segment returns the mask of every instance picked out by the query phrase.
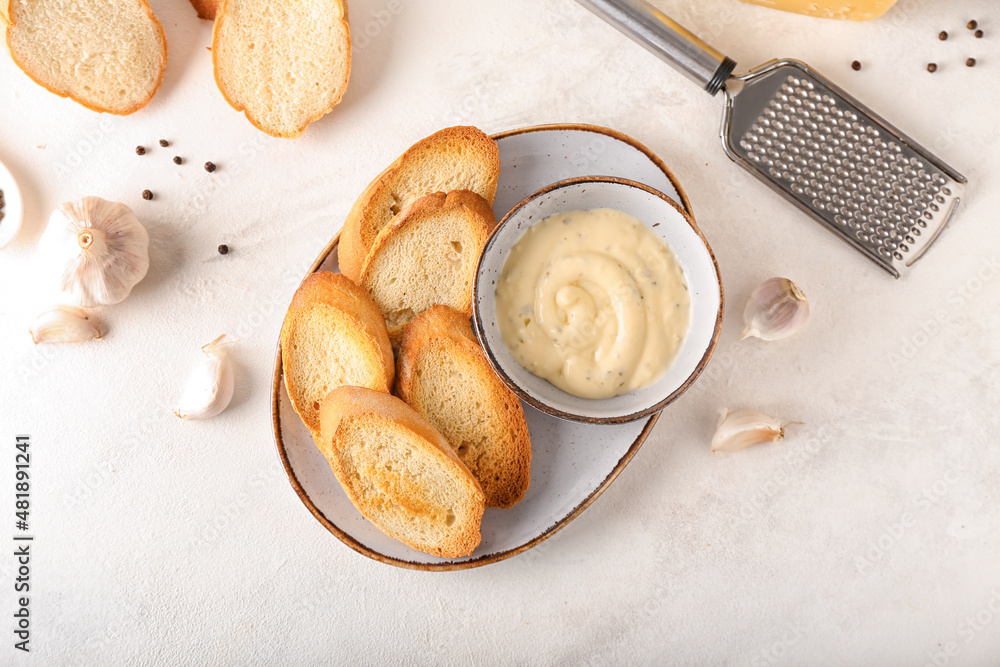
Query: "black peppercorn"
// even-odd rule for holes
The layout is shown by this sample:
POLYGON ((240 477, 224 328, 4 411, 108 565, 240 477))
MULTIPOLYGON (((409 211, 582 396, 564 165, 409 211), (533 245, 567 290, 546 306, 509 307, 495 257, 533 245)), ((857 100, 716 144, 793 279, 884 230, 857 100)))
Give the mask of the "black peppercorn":
POLYGON ((938 36, 940 41, 944 41, 948 39, 948 33, 945 31, 941 31, 938 36))
POLYGON ((976 60, 973 58, 968 58, 965 63, 967 67, 974 67, 976 64, 976 60))
POLYGON ((159 144, 161 147, 165 147, 169 146, 169 142, 167 140, 161 139, 160 141, 159 139, 159 144))
POLYGON ((182 158, 178 156, 174 156, 173 159, 173 163, 178 165, 182 163, 182 158))
POLYGON ((208 172, 210 173, 215 171, 216 167, 216 166, 213 162, 209 161, 204 164, 204 169, 208 172))
POLYGON ((856 71, 857 71, 861 70, 862 66, 860 62, 860 61, 855 60, 851 65, 852 69, 856 71))
POLYGON ((929 63, 927 66, 927 71, 932 73, 936 71, 938 66, 934 63, 929 63))
POLYGON ((970 20, 967 25, 968 30, 975 30, 978 26, 978 24, 976 20, 970 20))
POLYGON ((229 249, 227 245, 226 244, 222 244, 218 246, 218 250, 219 254, 224 255, 228 253, 229 249))
POLYGON ((153 198, 153 194, 149 189, 142 191, 142 195, 143 199, 148 200, 152 200, 153 198))
POLYGON ((140 156, 144 155, 146 151, 144 147, 142 146, 137 146, 135 150, 136 154, 140 156))
POLYGON ((975 31, 974 36, 977 38, 981 38, 984 36, 984 32, 980 29, 975 31))

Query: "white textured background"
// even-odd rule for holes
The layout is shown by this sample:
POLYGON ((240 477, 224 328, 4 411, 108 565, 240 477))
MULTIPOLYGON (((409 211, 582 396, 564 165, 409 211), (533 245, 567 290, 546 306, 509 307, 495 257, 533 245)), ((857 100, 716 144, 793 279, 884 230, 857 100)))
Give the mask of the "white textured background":
POLYGON ((658 5, 747 68, 775 57, 800 57, 957 166, 970 180, 968 201, 951 227, 905 279, 896 282, 729 163, 716 139, 722 99, 713 99, 571 1, 354 0, 349 4, 356 47, 351 85, 343 103, 295 141, 269 139, 227 106, 213 85, 209 29, 182 0, 151 0, 166 30, 170 54, 165 82, 149 106, 128 118, 98 115, 33 85, 4 54, 0 59, 0 157, 20 180, 26 204, 26 225, 15 244, 0 252, 0 509, 0 543, 12 544, 14 435, 32 435, 32 655, 13 650, 13 547, 0 547, 0 663, 49 665, 178 664, 507 664, 994 665, 1000 662, 1000 237, 1000 140, 1000 12, 992 0, 903 0, 881 20, 863 24, 808 19, 721 0, 657 0, 658 5), (283 312, 298 281, 368 181, 410 143, 448 124, 473 123, 489 132, 544 122, 588 122, 621 129, 659 153, 680 178, 721 266, 728 299, 718 352, 701 380, 668 410, 630 466, 582 516, 538 548, 498 564, 457 573, 419 573, 379 564, 351 551, 315 522, 287 483, 272 441, 268 401, 273 355, 283 312), (150 231, 152 269, 126 302, 98 312, 109 334, 94 345, 33 347, 26 328, 49 300, 36 243, 51 210, 61 202, 93 193, 131 205, 150 231), (183 423, 170 411, 200 346, 224 331, 237 337, 238 387, 231 409, 208 423, 183 423), (812 299, 814 316, 802 334, 781 343, 736 342, 744 299, 757 282, 774 274, 792 277, 812 299), (719 407, 754 407, 798 423, 783 443, 717 459, 707 448, 719 407), (963 26, 977 17, 987 37, 976 41, 963 26), (220 165, 213 175, 200 168, 207 159, 220 165))

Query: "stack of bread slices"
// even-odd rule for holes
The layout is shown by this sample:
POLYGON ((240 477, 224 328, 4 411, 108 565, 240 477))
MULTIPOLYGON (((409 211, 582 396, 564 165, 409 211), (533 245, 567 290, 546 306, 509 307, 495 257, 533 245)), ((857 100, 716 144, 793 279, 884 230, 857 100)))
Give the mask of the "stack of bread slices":
POLYGON ((451 127, 418 142, 378 176, 360 196, 345 222, 338 249, 341 273, 318 272, 308 277, 297 290, 285 318, 281 339, 283 371, 289 398, 353 504, 384 533, 418 550, 450 559, 470 555, 480 542, 480 525, 485 507, 509 508, 524 497, 530 481, 531 444, 521 404, 493 371, 470 327, 473 284, 480 253, 496 221, 491 208, 500 168, 496 142, 474 127, 451 127))

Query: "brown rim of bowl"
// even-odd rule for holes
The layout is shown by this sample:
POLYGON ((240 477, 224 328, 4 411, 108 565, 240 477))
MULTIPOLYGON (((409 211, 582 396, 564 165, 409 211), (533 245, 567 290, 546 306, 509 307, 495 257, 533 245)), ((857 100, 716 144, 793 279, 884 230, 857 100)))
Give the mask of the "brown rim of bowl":
POLYGON ((576 422, 595 424, 619 424, 633 421, 660 411, 685 392, 703 371, 715 348, 720 335, 724 304, 723 288, 717 260, 709 244, 692 216, 687 213, 683 206, 664 193, 640 182, 616 177, 594 176, 585 176, 566 179, 548 185, 527 196, 512 208, 495 227, 487 240, 477 266, 473 294, 473 325, 491 366, 509 388, 521 399, 536 409, 554 417, 576 422), (711 258, 718 286, 720 300, 712 337, 702 357, 692 372, 678 388, 655 404, 633 413, 610 417, 596 417, 566 412, 544 403, 527 392, 504 371, 491 348, 484 342, 486 338, 479 311, 480 278, 482 263, 498 232, 514 215, 530 202, 553 191, 569 186, 587 183, 613 183, 638 189, 660 198, 678 211, 703 243, 711 258))
MULTIPOLYGON (((295 493, 310 512, 326 529, 353 550, 376 561, 402 568, 423 571, 451 571, 475 568, 504 560, 528 550, 549 538, 576 518, 608 488, 634 456, 646 439, 659 418, 659 412, 650 416, 642 430, 615 466, 598 486, 572 510, 543 531, 540 535, 520 546, 501 552, 489 554, 469 560, 435 563, 423 563, 386 556, 360 543, 327 518, 306 493, 289 462, 281 434, 279 403, 282 389, 282 363, 280 335, 276 346, 271 405, 274 441, 285 472, 295 493)), ((629 136, 608 128, 583 124, 549 124, 522 128, 492 135, 495 141, 511 136, 531 132, 555 130, 578 130, 602 134, 622 141, 641 151, 664 173, 680 195, 685 209, 693 219, 688 198, 673 174, 660 158, 629 136)), ((317 271, 339 244, 339 231, 324 247, 308 270, 307 276, 317 271)))

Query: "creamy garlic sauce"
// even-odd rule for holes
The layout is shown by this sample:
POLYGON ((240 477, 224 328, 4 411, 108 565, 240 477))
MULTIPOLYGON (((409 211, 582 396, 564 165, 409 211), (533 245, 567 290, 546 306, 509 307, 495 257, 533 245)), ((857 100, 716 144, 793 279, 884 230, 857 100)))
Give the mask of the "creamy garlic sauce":
POLYGON ((644 387, 656 381, 671 365, 689 328, 690 298, 683 272, 668 246, 653 231, 637 218, 613 209, 593 209, 554 214, 534 225, 514 244, 502 268, 496 291, 496 310, 501 336, 514 359, 524 368, 570 394, 586 398, 608 398, 644 387))

